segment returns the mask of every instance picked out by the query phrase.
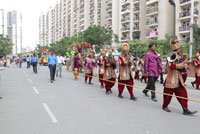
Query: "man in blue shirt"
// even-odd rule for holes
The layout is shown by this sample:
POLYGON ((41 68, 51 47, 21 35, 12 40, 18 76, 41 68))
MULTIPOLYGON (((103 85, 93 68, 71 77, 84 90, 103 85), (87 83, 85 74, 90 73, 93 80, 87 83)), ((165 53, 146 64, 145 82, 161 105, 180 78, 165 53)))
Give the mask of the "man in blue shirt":
POLYGON ((50 50, 51 53, 48 57, 48 64, 50 71, 50 81, 52 84, 54 80, 55 82, 55 76, 56 66, 58 62, 57 60, 57 56, 55 54, 53 49, 50 50))
POLYGON ((33 71, 36 75, 37 73, 37 69, 38 59, 35 53, 34 53, 32 57, 31 58, 31 63, 33 67, 33 71))

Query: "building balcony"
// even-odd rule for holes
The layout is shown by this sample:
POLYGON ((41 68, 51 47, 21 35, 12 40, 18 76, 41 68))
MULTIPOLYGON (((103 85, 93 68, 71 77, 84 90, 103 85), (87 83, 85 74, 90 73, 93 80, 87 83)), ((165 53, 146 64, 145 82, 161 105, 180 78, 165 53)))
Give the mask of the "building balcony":
POLYGON ((124 42, 130 40, 130 36, 123 36, 125 37, 121 37, 121 41, 124 42))
POLYGON ((107 0, 106 3, 108 5, 112 4, 112 0, 107 0))
POLYGON ((139 26, 135 26, 134 28, 133 26, 133 32, 139 31, 139 26))
POLYGON ((158 38, 158 31, 151 31, 153 32, 148 32, 146 35, 146 37, 150 39, 153 38, 158 38))
POLYGON ((95 8, 93 4, 92 7, 91 5, 89 9, 92 10, 95 8))
POLYGON ((130 23, 130 17, 125 17, 121 19, 121 22, 124 23, 130 23))
POLYGON ((127 1, 122 1, 121 4, 122 6, 129 5, 131 4, 131 0, 125 0, 127 1))
POLYGON ((147 6, 152 5, 154 5, 158 3, 160 1, 158 0, 146 0, 146 4, 147 6))
POLYGON ((130 13, 130 8, 125 8, 121 10, 121 14, 126 14, 130 13))
POLYGON ((139 18, 140 20, 139 16, 135 17, 133 19, 134 24, 135 23, 139 23, 139 18))
POLYGON ((106 12, 112 12, 112 6, 111 6, 107 8, 106 7, 106 12))
POLYGON ((106 16, 106 20, 111 20, 112 19, 112 15, 108 15, 110 16, 106 16))
POLYGON ((179 27, 179 33, 182 34, 190 33, 190 26, 181 26, 183 27, 179 27))
MULTIPOLYGON (((191 6, 191 0, 180 0, 180 6, 182 7, 191 6)), ((195 5, 199 3, 199 0, 194 0, 194 3, 195 5)))
MULTIPOLYGON (((185 11, 187 12, 183 12, 179 14, 179 19, 181 20, 185 20, 190 19, 191 14, 190 11, 185 11)), ((197 9, 195 9, 194 12, 194 18, 198 18, 199 13, 197 9)))
POLYGON ((152 20, 154 21, 147 21, 146 25, 149 27, 153 27, 158 26, 158 21, 156 20, 152 20))
POLYGON ((122 27, 121 30, 123 33, 126 32, 130 32, 130 27, 122 27))
POLYGON ((94 16, 94 12, 92 12, 88 15, 93 16, 94 16))
POLYGON ((133 0, 133 4, 139 4, 140 0, 133 0))
POLYGON ((145 16, 152 16, 158 14, 159 9, 157 8, 159 7, 153 7, 155 8, 147 9, 146 13, 147 15, 145 16))
POLYGON ((94 4, 94 0, 90 0, 91 5, 93 2, 94 4))
POLYGON ((139 7, 140 6, 136 7, 133 9, 133 13, 139 13, 140 9, 139 7))

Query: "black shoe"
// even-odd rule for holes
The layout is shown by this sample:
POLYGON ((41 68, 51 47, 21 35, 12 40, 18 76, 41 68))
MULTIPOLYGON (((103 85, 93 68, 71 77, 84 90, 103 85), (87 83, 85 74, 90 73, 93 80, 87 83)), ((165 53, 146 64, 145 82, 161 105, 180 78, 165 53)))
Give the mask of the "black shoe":
POLYGON ((112 90, 110 88, 110 92, 112 95, 112 90))
POLYGON ((109 95, 109 92, 104 93, 107 95, 109 95))
POLYGON ((195 88, 198 90, 200 90, 199 88, 195 88))
POLYGON ((192 115, 198 112, 196 111, 191 111, 188 109, 183 107, 183 114, 186 115, 192 115))
POLYGON ((87 81, 85 81, 85 84, 87 84, 87 81))
POLYGON ((138 99, 134 96, 132 96, 131 95, 130 100, 136 101, 138 99))
POLYGON ((62 77, 60 76, 59 76, 60 78, 62 77))
POLYGON ((58 75, 55 76, 58 77, 58 75))
POLYGON ((144 90, 143 89, 143 93, 144 93, 146 97, 149 97, 148 93, 144 90))
POLYGON ((102 90, 104 87, 105 86, 101 86, 102 90))
POLYGON ((51 80, 50 83, 53 83, 53 80, 51 80))
POLYGON ((163 84, 163 82, 160 82, 160 84, 163 84))
POLYGON ((93 85, 93 83, 88 83, 91 85, 93 85))
POLYGON ((119 98, 123 99, 125 97, 118 95, 119 98))
POLYGON ((3 98, 1 97, 0 97, 1 100, 3 98))
POLYGON ((171 112, 168 107, 164 108, 162 109, 167 112, 171 112))
POLYGON ((142 78, 140 80, 142 83, 142 78))
POLYGON ((157 99, 156 98, 152 98, 152 101, 157 102, 157 99))
POLYGON ((193 89, 194 87, 194 82, 191 82, 193 89))

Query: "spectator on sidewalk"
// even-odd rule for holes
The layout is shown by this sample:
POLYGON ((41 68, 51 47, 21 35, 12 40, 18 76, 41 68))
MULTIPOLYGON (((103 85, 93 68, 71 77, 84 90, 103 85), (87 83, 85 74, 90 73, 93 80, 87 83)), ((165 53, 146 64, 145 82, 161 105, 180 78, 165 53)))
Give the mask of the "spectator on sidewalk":
POLYGON ((33 71, 36 75, 37 73, 37 69, 38 59, 35 53, 34 53, 32 57, 31 58, 31 63, 33 67, 33 71))
POLYGON ((50 72, 50 81, 52 84, 54 80, 55 82, 55 76, 56 66, 58 62, 57 57, 55 54, 53 49, 50 50, 51 53, 48 57, 48 65, 50 72))
POLYGON ((62 66, 66 64, 65 63, 64 59, 61 54, 60 52, 57 57, 58 65, 57 63, 56 73, 56 77, 58 77, 58 73, 59 73, 59 77, 63 76, 62 75, 62 66))

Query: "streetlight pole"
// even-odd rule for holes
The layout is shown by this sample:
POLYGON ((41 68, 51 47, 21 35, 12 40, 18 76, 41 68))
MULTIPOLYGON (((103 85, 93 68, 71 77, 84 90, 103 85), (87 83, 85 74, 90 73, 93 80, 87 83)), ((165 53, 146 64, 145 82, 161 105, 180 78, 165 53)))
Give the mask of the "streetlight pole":
MULTIPOLYGON (((192 59, 192 55, 193 43, 193 29, 194 28, 190 27, 190 47, 189 54, 189 58, 192 59)), ((190 21, 190 25, 193 25, 194 23, 194 0, 191 0, 191 9, 190 13, 191 11, 190 21)))
POLYGON ((174 1, 175 0, 169 0, 169 2, 173 7, 174 5, 174 29, 173 33, 174 35, 174 39, 176 36, 176 5, 174 1))

